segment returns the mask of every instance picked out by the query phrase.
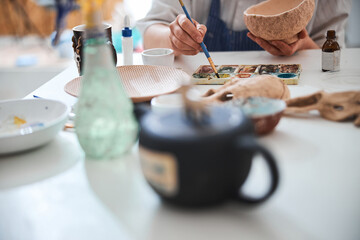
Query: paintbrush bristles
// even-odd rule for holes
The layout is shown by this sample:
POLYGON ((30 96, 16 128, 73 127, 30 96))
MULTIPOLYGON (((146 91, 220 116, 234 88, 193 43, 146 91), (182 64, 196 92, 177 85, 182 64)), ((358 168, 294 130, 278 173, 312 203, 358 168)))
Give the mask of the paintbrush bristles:
POLYGON ((211 58, 209 56, 208 60, 211 66, 214 71, 217 78, 221 78, 220 77, 213 62, 211 58))

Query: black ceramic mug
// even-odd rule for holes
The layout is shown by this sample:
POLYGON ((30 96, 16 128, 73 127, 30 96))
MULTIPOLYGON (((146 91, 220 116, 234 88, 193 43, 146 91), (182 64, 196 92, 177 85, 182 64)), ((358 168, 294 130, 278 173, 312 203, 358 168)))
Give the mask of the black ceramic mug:
MULTIPOLYGON (((73 30, 72 45, 74 52, 74 57, 78 70, 79 75, 82 75, 83 55, 83 48, 85 41, 84 42, 85 34, 85 24, 82 25, 74 26, 73 30)), ((110 47, 113 53, 113 56, 115 67, 117 63, 117 54, 115 49, 112 43, 112 36, 111 25, 107 23, 103 23, 106 39, 107 37, 107 43, 110 47)))
POLYGON ((252 124, 240 110, 228 107, 212 107, 206 124, 194 124, 183 114, 181 110, 164 115, 148 113, 141 117, 140 123, 139 148, 142 170, 147 181, 150 185, 165 201, 179 205, 188 206, 203 206, 215 204, 231 198, 250 203, 258 203, 264 201, 273 194, 277 187, 279 179, 277 167, 274 159, 270 152, 256 142, 252 124), (254 153, 260 153, 264 158, 271 174, 270 188, 263 196, 255 198, 241 194, 240 190, 249 173, 254 153))

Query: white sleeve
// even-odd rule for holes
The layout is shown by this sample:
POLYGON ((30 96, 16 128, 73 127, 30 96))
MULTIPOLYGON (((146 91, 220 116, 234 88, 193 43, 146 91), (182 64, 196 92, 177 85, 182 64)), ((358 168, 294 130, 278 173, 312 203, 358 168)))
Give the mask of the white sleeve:
POLYGON ((142 35, 143 35, 147 28, 152 25, 155 24, 159 23, 163 24, 168 25, 173 21, 174 21, 179 14, 182 13, 182 9, 178 1, 176 0, 153 0, 151 9, 145 17, 137 22, 137 26, 139 29, 142 35))
POLYGON ((327 30, 335 30, 336 32, 338 42, 342 48, 345 47, 345 28, 351 9, 351 0, 316 0, 316 6, 315 11, 312 19, 308 25, 307 28, 310 37, 314 40, 316 44, 320 47, 322 46, 326 39, 326 34, 327 30))

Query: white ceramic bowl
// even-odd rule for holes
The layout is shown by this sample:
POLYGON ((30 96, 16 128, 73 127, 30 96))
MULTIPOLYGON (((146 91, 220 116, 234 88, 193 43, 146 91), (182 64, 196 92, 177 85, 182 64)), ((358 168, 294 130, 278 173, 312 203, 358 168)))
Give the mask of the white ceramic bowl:
POLYGON ((63 129, 64 125, 67 120, 70 110, 65 104, 58 101, 45 99, 23 99, 21 100, 14 100, 0 101, 0 154, 4 154, 13 153, 30 149, 40 146, 52 140, 61 129, 63 129), (14 116, 26 121, 25 124, 18 126, 14 123, 14 116))
POLYGON ((151 49, 143 50, 142 55, 143 64, 146 65, 152 65, 169 66, 173 66, 174 60, 174 52, 172 49, 166 48, 155 48, 151 49))
POLYGON ((174 94, 163 95, 156 97, 154 97, 151 101, 151 107, 153 112, 158 113, 168 113, 168 112, 180 109, 183 107, 183 103, 181 94, 179 93, 172 93, 174 94))

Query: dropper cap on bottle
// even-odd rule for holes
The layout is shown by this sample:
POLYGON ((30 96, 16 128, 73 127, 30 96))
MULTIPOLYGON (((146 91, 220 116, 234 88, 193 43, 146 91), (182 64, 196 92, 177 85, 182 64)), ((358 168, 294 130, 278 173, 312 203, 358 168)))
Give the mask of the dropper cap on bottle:
POLYGON ((328 30, 327 33, 327 38, 330 39, 335 39, 336 38, 336 34, 334 30, 328 30))
POLYGON ((125 37, 132 37, 132 29, 130 27, 130 22, 129 17, 127 14, 124 19, 124 28, 122 30, 122 36, 125 37))

